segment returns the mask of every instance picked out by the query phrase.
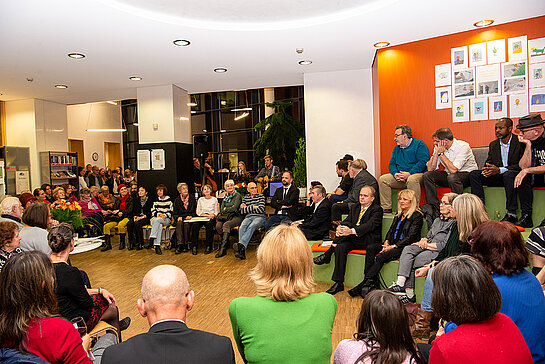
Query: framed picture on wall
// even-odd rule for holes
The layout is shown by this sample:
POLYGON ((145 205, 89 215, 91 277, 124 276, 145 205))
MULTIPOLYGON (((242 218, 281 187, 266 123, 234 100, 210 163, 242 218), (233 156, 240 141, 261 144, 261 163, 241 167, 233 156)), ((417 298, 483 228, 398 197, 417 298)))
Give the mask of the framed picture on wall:
POLYGON ((519 36, 521 37, 509 38, 508 41, 508 46, 507 50, 509 63, 511 62, 523 60, 527 60, 528 56, 528 50, 527 46, 528 44, 527 40, 527 36, 519 36))
POLYGON ((528 74, 529 86, 530 88, 541 87, 545 86, 545 63, 534 63, 529 65, 529 70, 528 74))
POLYGON ((533 63, 544 62, 545 60, 545 38, 540 38, 538 39, 533 39, 528 41, 528 53, 529 63, 533 63))
POLYGON ((451 65, 452 64, 448 63, 447 64, 435 65, 435 85, 436 87, 445 86, 451 85, 451 65))
POLYGON ((471 120, 473 121, 488 120, 488 102, 487 98, 476 98, 471 100, 470 99, 471 120))
POLYGON ((465 122, 469 121, 470 110, 469 109, 469 100, 459 100, 457 101, 453 101, 452 106, 453 119, 453 123, 461 122, 465 122))
POLYGON ((507 96, 497 96, 493 97, 489 97, 489 108, 488 106, 489 114, 489 119, 493 120, 494 119, 498 119, 503 117, 507 117, 507 96))
POLYGON ((469 66, 472 67, 478 66, 482 66, 487 64, 487 49, 486 42, 481 43, 469 45, 469 66))
POLYGON ((505 62, 506 58, 505 39, 498 39, 500 40, 491 41, 487 42, 487 58, 488 64, 491 64, 505 62))
POLYGON ((545 110, 545 87, 540 87, 542 88, 534 88, 529 90, 529 100, 530 112, 544 112, 545 110))
POLYGON ((509 96, 509 118, 517 118, 522 117, 528 114, 528 94, 514 94, 509 96))
POLYGON ((516 62, 511 62, 502 64, 503 94, 521 93, 527 93, 527 61, 518 61, 516 62))
POLYGON ((458 99, 471 98, 475 96, 475 68, 466 68, 462 69, 454 70, 452 78, 453 86, 453 98, 454 100, 458 99))
POLYGON ((435 89, 436 91, 436 109, 440 109, 451 108, 452 106, 452 90, 451 86, 448 86, 444 87, 440 87, 435 89))
POLYGON ((491 65, 476 67, 476 96, 492 96, 501 95, 502 88, 501 85, 501 75, 500 64, 495 64, 491 65))
POLYGON ((463 47, 451 48, 451 60, 452 68, 453 70, 462 69, 469 67, 468 56, 468 47, 466 46, 461 46, 463 47))

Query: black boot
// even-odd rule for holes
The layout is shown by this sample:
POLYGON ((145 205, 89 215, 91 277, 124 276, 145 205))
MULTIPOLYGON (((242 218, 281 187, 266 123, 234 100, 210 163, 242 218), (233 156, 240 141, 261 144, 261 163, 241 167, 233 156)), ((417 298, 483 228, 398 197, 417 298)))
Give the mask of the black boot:
POLYGON ((149 238, 148 242, 144 247, 144 248, 149 249, 151 249, 154 245, 154 240, 156 239, 152 238, 149 238))
POLYGON ((245 252, 245 246, 237 242, 233 244, 233 249, 235 252, 235 257, 241 259, 239 260, 244 260, 246 259, 245 252))
POLYGON ((212 247, 211 245, 207 245, 205 248, 204 254, 208 254, 212 253, 212 247))
POLYGON ((222 236, 222 243, 221 247, 219 251, 215 256, 217 258, 219 258, 225 256, 228 248, 229 248, 229 234, 228 232, 224 232, 222 236))
POLYGON ((107 251, 112 249, 111 242, 110 243, 111 236, 109 235, 105 235, 104 237, 105 241, 101 250, 102 252, 107 251))
POLYGON ((119 250, 121 250, 125 249, 125 242, 126 234, 119 234, 120 243, 119 246, 119 250))
POLYGON ((162 255, 162 253, 160 245, 157 245, 153 248, 155 248, 155 253, 158 255, 162 255))
POLYGON ((176 247, 175 250, 175 254, 179 254, 183 252, 182 250, 182 246, 186 244, 183 244, 177 243, 177 239, 174 240, 176 247))

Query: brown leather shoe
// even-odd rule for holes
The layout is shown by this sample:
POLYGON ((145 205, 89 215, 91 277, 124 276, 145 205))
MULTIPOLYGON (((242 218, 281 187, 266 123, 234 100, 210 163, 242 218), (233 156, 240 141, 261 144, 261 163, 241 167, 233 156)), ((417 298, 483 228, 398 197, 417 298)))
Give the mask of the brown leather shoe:
POLYGON ((416 315, 416 320, 414 324, 410 328, 411 333, 412 337, 420 338, 424 337, 429 339, 430 333, 430 324, 433 313, 419 309, 418 308, 416 315))

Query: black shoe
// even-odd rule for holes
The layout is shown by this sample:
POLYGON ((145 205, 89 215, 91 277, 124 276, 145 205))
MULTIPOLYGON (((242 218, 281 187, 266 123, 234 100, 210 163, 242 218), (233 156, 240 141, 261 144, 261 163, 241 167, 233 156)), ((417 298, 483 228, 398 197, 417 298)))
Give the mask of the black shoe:
POLYGON ((126 234, 119 234, 120 243, 119 246, 119 250, 121 250, 125 249, 126 245, 125 243, 126 239, 126 234))
POLYGON ((330 263, 331 258, 329 257, 328 257, 325 253, 318 256, 313 259, 314 264, 319 265, 327 264, 330 263))
POLYGON ((128 249, 129 251, 134 250, 134 245, 130 242, 129 242, 127 250, 128 249))
POLYGON ((150 238, 148 241, 148 243, 144 245, 144 248, 149 249, 151 249, 154 245, 154 239, 150 238))
POLYGON ((245 252, 245 248, 242 244, 238 243, 234 243, 233 245, 233 249, 235 252, 235 257, 241 259, 239 260, 244 260, 246 259, 245 252))
POLYGON ((119 330, 122 331, 126 330, 130 325, 131 321, 130 317, 125 317, 125 318, 119 321, 119 330))
POLYGON ((105 239, 103 246, 101 250, 103 252, 107 251, 112 249, 111 242, 111 236, 109 235, 105 235, 104 239, 105 239))
POLYGON ((517 223, 517 219, 516 215, 514 215, 507 213, 502 219, 501 221, 505 221, 509 222, 513 224, 515 224, 517 223))
POLYGON ((155 247, 155 253, 158 255, 162 255, 161 247, 158 245, 156 246, 155 247))
POLYGON ((524 213, 523 213, 520 218, 516 223, 515 221, 515 225, 518 226, 526 228, 530 228, 533 227, 533 222, 530 214, 524 213))
POLYGON ((205 248, 204 253, 204 254, 208 254, 212 253, 212 246, 207 245, 205 248))
POLYGON ((364 300, 366 296, 366 295, 373 291, 378 289, 378 287, 374 285, 367 285, 363 287, 360 293, 360 295, 364 300))
POLYGON ((192 255, 197 255, 198 251, 198 249, 195 245, 195 247, 192 247, 192 255))
POLYGON ((136 246, 136 250, 142 250, 143 249, 143 245, 142 244, 139 244, 136 246))
POLYGON ((336 282, 335 284, 326 291, 326 293, 333 295, 344 290, 344 286, 343 283, 336 282))
POLYGON ((189 250, 189 244, 180 244, 182 245, 181 250, 182 253, 189 252, 190 248, 189 250))
POLYGON ((177 255, 182 253, 182 250, 181 245, 178 245, 178 246, 175 251, 176 256, 177 255))

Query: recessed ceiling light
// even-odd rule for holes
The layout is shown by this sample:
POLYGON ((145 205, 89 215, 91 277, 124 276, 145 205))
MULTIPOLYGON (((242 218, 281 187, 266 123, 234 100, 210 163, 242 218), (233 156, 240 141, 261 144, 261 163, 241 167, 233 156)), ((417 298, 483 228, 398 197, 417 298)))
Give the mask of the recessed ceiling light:
POLYGON ((191 42, 188 40, 182 40, 178 39, 180 40, 174 40, 173 43, 177 46, 189 46, 191 42))
POLYGON ((80 59, 85 58, 85 55, 80 53, 70 53, 69 52, 68 57, 75 59, 80 59))
POLYGON ((129 80, 135 81, 139 81, 142 80, 142 77, 136 76, 133 76, 129 77, 129 80))
POLYGON ((54 86, 55 88, 62 89, 67 89, 68 87, 67 85, 59 84, 58 84, 54 86))
POLYGON ((312 64, 312 61, 308 60, 302 60, 298 62, 301 65, 308 65, 312 64))
POLYGON ((389 46, 390 44, 389 42, 381 41, 382 42, 378 42, 374 44, 374 47, 379 48, 383 48, 389 46))
POLYGON ((488 19, 486 20, 482 20, 475 23, 474 24, 475 27, 485 27, 490 25, 494 23, 494 20, 488 19))
POLYGON ((188 103, 187 106, 193 107, 191 106, 196 106, 199 104, 192 102, 188 103))
POLYGON ((223 73, 227 72, 227 69, 225 68, 216 68, 215 67, 214 72, 219 73, 223 73))

